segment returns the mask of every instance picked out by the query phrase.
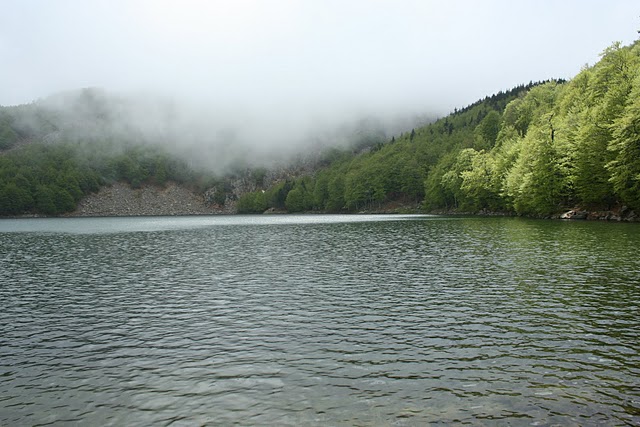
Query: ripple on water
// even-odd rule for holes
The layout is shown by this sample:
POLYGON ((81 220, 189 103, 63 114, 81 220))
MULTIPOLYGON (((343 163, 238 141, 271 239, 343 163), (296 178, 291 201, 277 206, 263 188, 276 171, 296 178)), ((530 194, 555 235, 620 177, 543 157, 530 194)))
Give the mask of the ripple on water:
POLYGON ((422 217, 313 217, 168 218, 38 222, 32 233, 23 222, 11 223, 18 231, 0 232, 0 425, 58 424, 141 425, 157 424, 326 425, 504 425, 612 425, 640 423, 639 288, 640 262, 634 254, 640 242, 640 231, 635 225, 422 217))

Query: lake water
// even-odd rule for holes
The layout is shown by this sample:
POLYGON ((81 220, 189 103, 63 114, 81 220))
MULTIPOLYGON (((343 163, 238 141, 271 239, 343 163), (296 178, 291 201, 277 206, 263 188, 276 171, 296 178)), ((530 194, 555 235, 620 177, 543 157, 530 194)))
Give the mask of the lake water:
POLYGON ((543 426, 640 425, 640 224, 522 220, 513 218, 456 218, 421 216, 265 216, 48 219, 0 220, 0 425, 151 425, 406 426, 447 425, 543 426))

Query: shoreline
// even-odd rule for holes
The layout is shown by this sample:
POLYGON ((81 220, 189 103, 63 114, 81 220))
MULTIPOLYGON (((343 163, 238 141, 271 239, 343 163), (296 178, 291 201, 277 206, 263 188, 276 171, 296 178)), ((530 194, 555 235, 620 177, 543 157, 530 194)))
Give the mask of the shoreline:
MULTIPOLYGON (((36 214, 32 213, 9 216, 0 216, 1 219, 54 218, 85 218, 136 217, 181 216, 203 216, 238 215, 235 202, 230 199, 223 205, 207 203, 204 196, 184 186, 173 182, 163 187, 149 185, 134 189, 124 183, 118 182, 102 188, 97 192, 89 195, 80 201, 74 211, 56 215, 36 214)), ((285 210, 271 208, 255 215, 276 215, 299 214, 307 215, 328 214, 366 215, 395 214, 419 214, 480 217, 517 217, 533 219, 558 219, 574 221, 640 222, 640 215, 625 206, 620 206, 607 210, 587 210, 580 207, 566 208, 560 212, 551 215, 529 216, 520 216, 513 212, 481 210, 477 211, 461 211, 450 209, 424 210, 417 202, 390 201, 375 208, 349 212, 308 211, 291 213, 285 210)))
POLYGON ((0 216, 0 220, 11 219, 33 219, 56 218, 121 218, 186 217, 222 216, 263 215, 412 215, 429 215, 463 217, 508 217, 529 219, 572 221, 630 223, 640 223, 640 218, 631 210, 629 215, 621 215, 614 211, 591 211, 578 217, 562 217, 566 214, 557 214, 546 216, 520 216, 516 214, 507 212, 463 212, 438 210, 434 211, 426 211, 418 209, 403 209, 401 210, 382 210, 351 212, 335 212, 311 211, 290 213, 286 211, 266 211, 262 213, 250 214, 241 214, 233 212, 225 212, 218 210, 213 210, 209 212, 174 212, 134 213, 124 212, 97 214, 92 214, 73 212, 60 215, 27 214, 12 216, 0 216))

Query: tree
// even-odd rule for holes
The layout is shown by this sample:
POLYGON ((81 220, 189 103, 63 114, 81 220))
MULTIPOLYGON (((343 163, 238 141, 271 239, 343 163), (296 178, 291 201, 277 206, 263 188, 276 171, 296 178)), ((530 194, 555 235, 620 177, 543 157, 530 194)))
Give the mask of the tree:
POLYGON ((61 213, 70 212, 74 210, 76 206, 76 203, 71 195, 68 191, 58 186, 52 186, 51 189, 54 201, 56 214, 61 213))
POLYGON ((39 185, 36 190, 35 201, 35 206, 38 211, 45 214, 50 215, 54 215, 58 213, 58 209, 55 203, 54 193, 50 187, 43 185, 39 185))
POLYGON ((610 151, 614 157, 606 166, 611 175, 610 181, 615 192, 625 204, 635 209, 640 209, 640 73, 634 80, 633 89, 623 113, 613 124, 613 138, 609 146, 610 151))
POLYGON ((56 182, 56 184, 67 192, 72 198, 74 204, 82 199, 84 194, 79 184, 78 173, 74 171, 68 171, 64 174, 59 176, 56 182))
POLYGON ((297 186, 291 190, 287 195, 285 203, 286 208, 290 213, 301 212, 305 210, 303 190, 300 186, 297 186))
POLYGON ((236 208, 239 213, 262 213, 267 210, 267 206, 266 197, 264 191, 260 190, 255 192, 246 193, 239 198, 236 208))
POLYGON ((0 188, 0 215, 14 215, 21 214, 33 208, 33 199, 31 195, 27 190, 28 189, 18 187, 15 183, 8 183, 0 188))
POLYGON ((157 185, 161 186, 165 186, 168 179, 167 160, 164 156, 159 156, 156 160, 154 174, 154 181, 157 185))
POLYGON ((293 187, 293 182, 289 180, 285 180, 277 184, 267 191, 265 197, 266 203, 268 207, 272 207, 278 209, 286 209, 286 199, 288 194, 293 187))
POLYGON ((253 212, 258 213, 262 213, 267 210, 268 206, 265 192, 261 190, 260 190, 255 193, 255 197, 253 203, 253 212))
POLYGON ((479 150, 484 149, 489 150, 495 145, 500 128, 501 120, 501 114, 494 110, 491 110, 477 126, 474 131, 476 141, 475 144, 475 148, 479 150))
POLYGON ((535 215, 548 215, 556 211, 562 206, 568 192, 568 180, 551 137, 550 124, 550 113, 541 117, 532 125, 520 146, 519 154, 514 165, 509 171, 505 181, 505 188, 513 203, 514 208, 518 214, 535 215))
POLYGON ((327 171, 319 172, 315 181, 313 192, 313 206, 318 209, 324 209, 328 198, 328 191, 329 175, 327 171))
POLYGON ((326 205, 326 209, 330 211, 336 212, 342 210, 345 205, 344 195, 345 187, 345 180, 343 174, 337 174, 331 177, 328 183, 327 189, 328 195, 326 205))
POLYGON ((455 178, 455 174, 451 174, 445 178, 445 176, 449 171, 455 162, 457 153, 451 152, 441 157, 439 162, 431 169, 425 180, 425 191, 424 208, 428 210, 442 208, 449 209, 457 207, 457 202, 455 194, 450 190, 451 186, 446 184, 450 179, 455 178))
POLYGON ((18 139, 18 135, 11 127, 8 123, 0 121, 0 150, 4 150, 10 148, 14 146, 18 139))
POLYGON ((417 160, 414 158, 408 161, 400 168, 400 179, 401 185, 400 190, 408 199, 413 201, 417 204, 420 199, 424 196, 424 187, 423 183, 424 179, 420 166, 417 160))
POLYGON ((496 163, 493 156, 483 150, 478 152, 474 150, 469 152, 471 156, 471 163, 470 168, 461 172, 462 183, 461 184, 461 189, 465 196, 465 199, 470 201, 468 204, 475 210, 485 209, 496 210, 500 210, 504 207, 500 199, 500 190, 501 180, 496 171, 496 163))

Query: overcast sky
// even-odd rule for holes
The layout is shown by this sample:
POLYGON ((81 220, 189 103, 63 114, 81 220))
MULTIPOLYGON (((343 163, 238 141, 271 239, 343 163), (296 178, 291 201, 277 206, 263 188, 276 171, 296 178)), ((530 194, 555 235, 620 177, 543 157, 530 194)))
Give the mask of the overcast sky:
POLYGON ((585 63, 594 64, 600 52, 616 40, 628 44, 637 38, 640 27, 640 3, 636 0, 280 0, 3 0, 0 18, 0 106, 26 103, 60 91, 85 87, 98 87, 117 92, 150 92, 198 101, 228 110, 296 117, 312 114, 340 115, 344 110, 378 114, 447 112, 514 85, 555 77, 572 78, 585 63))

